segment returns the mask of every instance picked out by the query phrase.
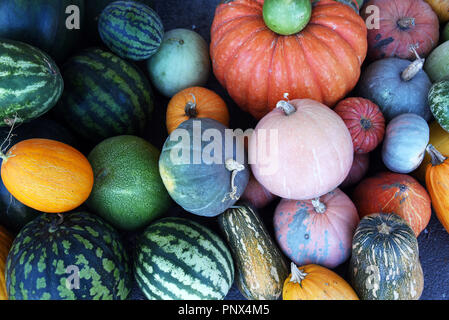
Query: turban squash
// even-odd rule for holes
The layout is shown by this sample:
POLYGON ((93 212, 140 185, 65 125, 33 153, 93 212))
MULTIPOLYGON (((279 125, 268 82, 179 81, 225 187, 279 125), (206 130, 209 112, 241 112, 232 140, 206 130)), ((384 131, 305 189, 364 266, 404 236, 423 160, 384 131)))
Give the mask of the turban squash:
POLYGON ((359 79, 361 66, 367 54, 367 31, 364 20, 350 7, 336 1, 324 0, 314 2, 310 22, 301 32, 290 36, 281 36, 270 30, 263 21, 263 0, 235 0, 224 2, 217 7, 211 31, 211 46, 210 50, 214 73, 216 77, 239 106, 244 110, 250 112, 255 118, 259 119, 266 115, 287 92, 291 99, 310 98, 330 106, 334 105, 353 89, 359 79))

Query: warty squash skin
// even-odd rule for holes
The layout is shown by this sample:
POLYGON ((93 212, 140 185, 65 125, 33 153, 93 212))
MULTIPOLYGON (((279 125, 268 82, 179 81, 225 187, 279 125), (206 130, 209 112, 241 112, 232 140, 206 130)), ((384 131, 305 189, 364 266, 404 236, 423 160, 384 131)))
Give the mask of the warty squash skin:
POLYGON ((449 179, 449 161, 447 157, 439 152, 433 145, 429 144, 426 150, 429 154, 431 158, 431 163, 427 165, 426 176, 426 186, 432 201, 432 205, 439 220, 448 233, 449 231, 449 179))
POLYGON ((219 223, 231 249, 236 267, 236 277, 237 285, 241 293, 249 300, 276 300, 281 297, 282 293, 283 282, 288 274, 288 269, 284 257, 267 231, 257 212, 249 205, 242 203, 229 209, 219 216, 219 223))
POLYGON ((69 211, 79 206, 88 198, 93 186, 94 178, 92 168, 85 156, 71 146, 57 141, 45 139, 28 139, 20 142, 13 146, 2 158, 1 175, 4 185, 11 194, 22 203, 36 210, 49 213, 60 213, 69 211))
POLYGON ((360 75, 360 68, 365 58, 367 50, 367 29, 364 21, 353 9, 346 5, 332 0, 322 0, 314 4, 309 24, 300 32, 291 36, 281 36, 270 30, 263 20, 263 0, 236 0, 222 2, 217 8, 211 30, 211 39, 210 52, 214 74, 236 103, 244 110, 252 114, 255 118, 260 119, 275 107, 278 101, 283 98, 285 93, 289 94, 291 99, 310 98, 332 107, 355 87, 360 75))
POLYGON ((349 270, 350 282, 361 300, 419 300, 424 284, 423 271, 419 260, 418 243, 413 231, 406 221, 395 214, 374 213, 363 218, 355 232, 352 244, 352 253, 349 270))
POLYGON ((310 264, 298 268, 292 261, 291 266, 291 273, 284 282, 283 291, 283 300, 359 300, 356 293, 344 279, 334 272, 324 267, 314 264, 310 264))
POLYGON ((6 262, 8 254, 12 244, 13 240, 11 236, 6 229, 0 226, 0 300, 8 300, 8 296, 7 294, 5 278, 6 262))

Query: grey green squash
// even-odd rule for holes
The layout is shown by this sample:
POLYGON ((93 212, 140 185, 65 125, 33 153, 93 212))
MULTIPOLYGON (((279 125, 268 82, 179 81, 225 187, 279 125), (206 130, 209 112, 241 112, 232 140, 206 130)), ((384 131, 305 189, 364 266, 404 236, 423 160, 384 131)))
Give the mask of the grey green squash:
POLYGON ((447 79, 449 80, 449 41, 446 41, 435 48, 427 58, 424 67, 425 70, 432 82, 436 82, 447 79))
POLYGON ((87 201, 88 207, 95 213, 101 216, 117 228, 127 230, 135 230, 146 226, 153 220, 161 216, 168 208, 171 202, 160 176, 158 166, 159 150, 143 139, 135 136, 124 135, 107 139, 100 143, 90 152, 88 159, 92 166, 94 173, 94 185, 90 196, 87 201))

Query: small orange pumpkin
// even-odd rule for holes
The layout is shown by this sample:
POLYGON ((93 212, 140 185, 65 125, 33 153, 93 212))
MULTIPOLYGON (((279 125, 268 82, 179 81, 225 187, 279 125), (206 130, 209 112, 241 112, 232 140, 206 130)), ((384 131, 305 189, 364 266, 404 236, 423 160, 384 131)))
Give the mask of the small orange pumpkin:
POLYGON ((8 300, 8 297, 6 289, 5 272, 6 266, 6 262, 9 251, 12 244, 13 240, 11 236, 4 228, 0 226, 0 300, 8 300))
POLYGON ((5 154, 0 155, 3 160, 1 168, 1 177, 6 188, 17 200, 32 208, 43 212, 54 213, 60 213, 69 211, 81 205, 89 196, 93 186, 93 172, 90 164, 84 155, 69 145, 57 141, 45 139, 30 139, 19 142, 15 145, 5 154))
POLYGON ((221 97, 211 90, 201 87, 191 87, 178 92, 169 102, 166 115, 166 121, 167 129, 169 134, 173 131, 183 122, 192 118, 210 118, 218 121, 228 127, 229 125, 229 113, 226 104, 221 97))
POLYGON ((358 296, 349 284, 341 277, 332 271, 324 267, 315 264, 311 264, 298 268, 292 261, 291 266, 291 273, 284 282, 283 293, 283 300, 359 300, 358 296))
POLYGON ((429 144, 426 149, 430 156, 432 162, 427 166, 426 173, 426 186, 431 198, 431 202, 434 209, 439 220, 446 230, 449 232, 449 159, 438 151, 433 145, 429 144))

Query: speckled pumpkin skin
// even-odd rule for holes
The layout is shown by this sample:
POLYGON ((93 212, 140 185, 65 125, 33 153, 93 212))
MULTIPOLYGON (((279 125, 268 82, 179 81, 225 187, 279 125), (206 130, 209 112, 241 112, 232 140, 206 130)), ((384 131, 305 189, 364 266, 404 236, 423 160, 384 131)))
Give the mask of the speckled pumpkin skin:
POLYGON ((158 164, 159 152, 156 148, 142 138, 124 135, 106 139, 94 148, 89 155, 88 158, 93 167, 95 179, 93 190, 87 202, 92 211, 98 214, 118 228, 128 230, 133 230, 143 227, 164 213, 170 204, 170 200, 159 174, 158 164))
POLYGON ((418 243, 413 231, 406 221, 395 214, 384 214, 376 213, 363 218, 358 226, 353 239, 349 273, 352 286, 362 300, 419 300, 423 289, 424 283, 423 273, 419 259, 418 243))
POLYGON ((431 110, 435 118, 440 125, 445 131, 449 132, 449 79, 434 83, 429 92, 429 102, 431 110))

